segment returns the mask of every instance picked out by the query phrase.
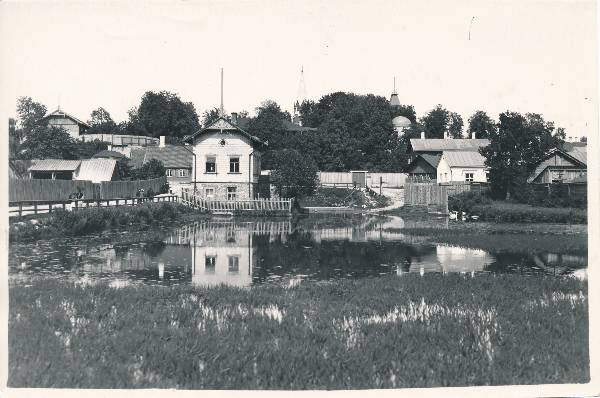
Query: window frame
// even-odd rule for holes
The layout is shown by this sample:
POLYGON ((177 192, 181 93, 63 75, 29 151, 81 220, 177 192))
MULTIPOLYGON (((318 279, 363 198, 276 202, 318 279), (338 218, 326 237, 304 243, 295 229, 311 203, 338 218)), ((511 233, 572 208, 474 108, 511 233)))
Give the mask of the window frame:
POLYGON ((240 256, 238 255, 228 255, 228 273, 233 274, 239 274, 239 270, 240 256))
POLYGON ((474 182, 474 178, 475 172, 471 171, 467 172, 466 170, 464 173, 465 178, 465 182, 474 182), (469 180, 469 175, 471 176, 469 180))
POLYGON ((208 155, 206 156, 205 167, 205 174, 217 174, 217 167, 216 155, 208 155), (209 164, 212 164, 212 171, 209 170, 209 164), (212 162, 209 161, 212 160, 212 162))
POLYGON ((228 186, 227 189, 227 200, 230 201, 236 201, 237 199, 237 187, 233 186, 235 187, 228 186))
POLYGON ((173 169, 167 168, 165 174, 168 177, 173 177, 173 169))
POLYGON ((240 170, 241 156, 237 155, 230 155, 229 158, 229 174, 241 174, 240 170), (233 159, 237 159, 236 163, 233 159))
POLYGON ((204 270, 206 274, 207 273, 214 274, 216 269, 216 262, 217 256, 215 255, 205 255, 205 266, 204 270), (211 260, 213 261, 208 261, 211 260))

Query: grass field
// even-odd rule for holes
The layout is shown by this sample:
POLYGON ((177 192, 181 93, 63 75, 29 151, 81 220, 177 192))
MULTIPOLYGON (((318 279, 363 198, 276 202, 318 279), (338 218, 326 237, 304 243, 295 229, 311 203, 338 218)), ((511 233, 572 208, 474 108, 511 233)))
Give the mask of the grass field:
POLYGON ((482 274, 477 276, 426 274, 338 281, 334 283, 305 283, 292 287, 263 285, 244 290, 224 287, 204 289, 189 286, 155 287, 140 285, 112 288, 103 283, 89 284, 46 278, 10 285, 9 342, 9 387, 171 388, 242 389, 345 389, 520 384, 581 383, 589 381, 587 282, 571 279, 482 274))

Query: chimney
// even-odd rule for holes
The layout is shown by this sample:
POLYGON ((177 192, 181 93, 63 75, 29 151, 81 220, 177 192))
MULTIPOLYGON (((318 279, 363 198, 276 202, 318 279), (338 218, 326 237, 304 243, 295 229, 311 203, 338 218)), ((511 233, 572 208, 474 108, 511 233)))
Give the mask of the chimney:
POLYGON ((421 139, 425 139, 425 133, 423 130, 421 133, 421 139))
POLYGON ((237 122, 238 114, 236 112, 232 112, 231 115, 231 119, 232 123, 237 124, 237 122))
POLYGON ((474 130, 472 133, 472 139, 476 139, 476 133, 474 130))
POLYGON ((165 147, 165 136, 162 136, 162 135, 158 138, 160 139, 159 146, 160 148, 165 147))

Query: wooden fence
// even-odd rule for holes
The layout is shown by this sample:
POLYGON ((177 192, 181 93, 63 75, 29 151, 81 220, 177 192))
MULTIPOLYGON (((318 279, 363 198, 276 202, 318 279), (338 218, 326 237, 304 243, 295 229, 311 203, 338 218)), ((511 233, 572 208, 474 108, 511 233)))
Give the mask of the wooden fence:
POLYGON ((9 203, 9 217, 16 216, 20 217, 26 215, 49 213, 58 209, 69 210, 73 211, 81 209, 106 207, 133 206, 144 203, 171 202, 177 202, 179 198, 175 195, 167 195, 148 198, 93 199, 71 200, 49 201, 39 200, 41 201, 22 201, 9 203))
POLYGON ((404 202, 406 206, 417 206, 436 207, 444 214, 448 214, 448 188, 449 187, 430 182, 410 182, 404 185, 404 202))
POLYGON ((146 193, 150 190, 156 194, 160 191, 160 188, 167 182, 166 175, 155 179, 145 180, 117 181, 100 182, 100 199, 123 198, 131 198, 136 197, 139 190, 143 189, 146 193))
MULTIPOLYGON (((367 186, 373 187, 374 186, 379 187, 381 182, 384 187, 395 188, 399 188, 404 186, 407 176, 405 173, 373 173, 369 172, 366 177, 367 179, 367 186)), ((319 172, 319 181, 321 186, 344 187, 350 188, 353 186, 352 173, 350 172, 319 172)))
POLYGON ((77 192, 78 186, 88 199, 99 199, 99 195, 96 195, 95 184, 90 181, 56 180, 33 179, 10 179, 9 184, 9 202, 36 201, 54 201, 67 200, 71 194, 77 192))
POLYGON ((135 197, 141 188, 146 192, 151 188, 153 192, 158 193, 160 188, 166 183, 166 176, 155 179, 147 180, 119 181, 115 181, 96 183, 89 181, 58 180, 42 179, 10 179, 9 184, 9 202, 48 201, 55 201, 68 200, 70 195, 79 191, 83 193, 85 199, 89 199, 96 200, 100 199, 131 198, 135 197))
POLYGON ((448 195, 453 196, 466 192, 473 192, 481 194, 485 193, 489 190, 489 186, 487 183, 471 182, 453 182, 449 183, 440 183, 441 186, 447 187, 448 195))
POLYGON ((244 212, 262 212, 291 213, 292 203, 292 199, 266 199, 244 200, 222 200, 206 199, 194 194, 188 190, 182 190, 181 203, 204 211, 213 212, 225 212, 227 213, 235 211, 244 212))

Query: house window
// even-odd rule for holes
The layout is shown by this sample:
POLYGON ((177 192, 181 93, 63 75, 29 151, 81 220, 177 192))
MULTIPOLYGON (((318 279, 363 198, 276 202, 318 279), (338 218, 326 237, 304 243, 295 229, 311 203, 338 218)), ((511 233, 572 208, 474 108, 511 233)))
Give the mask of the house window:
POLYGON ((206 256, 205 259, 205 273, 209 273, 213 274, 215 273, 216 261, 216 256, 206 256))
POLYGON ((214 198, 214 188, 205 188, 205 197, 208 198, 214 198))
POLYGON ((473 182, 474 180, 474 173, 472 172, 468 172, 470 173, 465 173, 465 181, 468 182, 473 182))
POLYGON ((178 172, 178 176, 181 177, 186 177, 187 175, 187 170, 185 169, 179 169, 178 172))
POLYGON ((226 234, 226 239, 227 243, 236 243, 236 238, 235 231, 233 230, 228 230, 226 234))
POLYGON ((237 199, 237 188, 235 187, 227 187, 227 200, 234 201, 237 199))
POLYGON ((239 173, 239 157, 230 157, 230 173, 239 173))
POLYGON ((486 181, 489 182, 490 180, 490 172, 488 171, 486 171, 486 181))
POLYGON ((166 176, 168 177, 172 177, 173 175, 173 170, 171 169, 166 169, 166 176))
POLYGON ((444 181, 448 181, 447 173, 444 173, 444 181))
POLYGON ((229 273, 238 273, 239 271, 239 257, 237 256, 229 256, 228 259, 228 269, 229 273))
POLYGON ((208 156, 206 160, 206 173, 216 173, 216 157, 212 156, 208 156))

